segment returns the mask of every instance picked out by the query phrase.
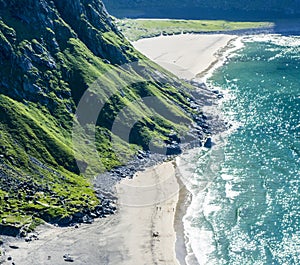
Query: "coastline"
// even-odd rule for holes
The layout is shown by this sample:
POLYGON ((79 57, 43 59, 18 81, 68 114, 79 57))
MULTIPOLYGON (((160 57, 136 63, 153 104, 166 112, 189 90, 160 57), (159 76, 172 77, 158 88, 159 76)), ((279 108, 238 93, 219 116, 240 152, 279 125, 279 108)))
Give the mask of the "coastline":
MULTIPOLYGON (((222 66, 231 54, 243 47, 241 40, 242 36, 238 35, 222 34, 181 34, 183 35, 165 36, 161 36, 153 38, 137 40, 134 44, 135 48, 137 49, 149 58, 179 77, 188 81, 193 81, 206 83, 207 79, 211 76, 216 69, 222 66), (212 46, 208 48, 202 43, 208 40, 212 46), (186 60, 183 65, 178 63, 184 55, 186 60), (172 41, 174 46, 169 54, 166 47, 172 47, 172 41), (200 54, 199 49, 204 49, 200 54), (187 45, 183 47, 183 42, 187 45), (198 64, 194 62, 198 60, 198 64)), ((179 192, 179 199, 177 203, 175 218, 176 243, 175 247, 176 253, 176 257, 180 265, 195 264, 199 263, 191 245, 189 232, 184 221, 193 199, 193 195, 189 189, 189 185, 190 174, 194 173, 196 168, 195 164, 184 165, 186 161, 191 161, 199 152, 199 148, 194 148, 176 158, 177 176, 178 181, 182 187, 179 192)), ((215 105, 211 106, 204 106, 206 112, 222 116, 222 113, 215 109, 215 105)), ((223 132, 219 131, 216 136, 223 132)))
POLYGON ((116 185, 118 212, 104 219, 98 219, 92 224, 83 224, 72 227, 61 228, 49 224, 40 226, 35 233, 38 239, 29 242, 16 238, 7 238, 3 265, 12 263, 26 265, 55 264, 60 265, 65 264, 64 255, 70 255, 74 260, 73 264, 99 264, 99 260, 103 264, 159 264, 178 265, 175 251, 176 233, 174 224, 176 208, 180 197, 178 192, 181 188, 177 178, 175 161, 173 160, 148 168, 144 171, 137 172, 133 179, 125 179, 116 185))
POLYGON ((238 38, 238 35, 222 34, 180 34, 182 35, 164 36, 155 37, 153 38, 143 39, 133 42, 133 46, 150 59, 171 72, 180 78, 187 80, 202 79, 213 67, 214 69, 220 60, 220 56, 229 48, 232 41, 238 38))
POLYGON ((185 265, 186 263, 185 259, 188 254, 186 247, 186 243, 187 239, 185 235, 185 231, 184 227, 183 218, 184 217, 189 206, 191 202, 191 194, 185 185, 182 180, 182 173, 179 168, 179 161, 180 157, 176 158, 176 172, 175 172, 177 180, 181 188, 179 191, 179 198, 177 202, 175 215, 174 218, 174 227, 176 234, 176 238, 175 249, 176 257, 180 265, 185 265))
MULTIPOLYGON (((6 246, 6 258, 11 256, 14 262, 25 265, 34 264, 65 264, 64 255, 69 254, 74 260, 74 264, 98 264, 100 260, 102 264, 164 264, 177 265, 185 264, 186 248, 186 237, 182 220, 189 205, 191 195, 180 178, 181 172, 178 168, 178 162, 176 157, 176 161, 165 162, 136 173, 134 179, 125 179, 116 185, 118 213, 105 219, 96 220, 93 224, 83 224, 76 227, 59 228, 51 225, 40 226, 37 231, 39 240, 28 242, 18 239, 10 239, 6 246), (12 249, 11 245, 19 247, 12 249)), ((177 72, 178 68, 174 67, 174 57, 167 57, 172 68, 168 70, 180 77, 190 80, 196 79, 198 74, 203 71, 207 73, 212 65, 216 66, 215 62, 219 61, 218 52, 222 49, 226 50, 228 43, 237 37, 221 34, 214 35, 197 35, 196 42, 192 44, 195 50, 188 49, 179 56, 188 56, 185 66, 180 60, 175 65, 185 71, 183 75, 177 72), (209 36, 213 47, 209 48, 203 36, 209 36), (198 60, 196 67, 192 65, 198 60), (201 57, 195 57, 200 52, 201 57)), ((161 46, 152 44, 152 48, 157 49, 163 48, 161 46)), ((180 49, 181 45, 175 43, 174 46, 180 49)), ((8 260, 2 264, 12 264, 8 260)), ((177 56, 174 48, 172 53, 177 56)))
POLYGON ((176 207, 179 197, 178 193, 180 187, 176 177, 175 170, 176 166, 173 160, 147 169, 143 172, 138 172, 133 179, 126 179, 117 185, 117 191, 119 198, 121 221, 122 225, 126 227, 126 245, 128 248, 128 259, 121 264, 158 264, 179 265, 175 257, 175 243, 176 239, 174 227, 174 219, 176 207))

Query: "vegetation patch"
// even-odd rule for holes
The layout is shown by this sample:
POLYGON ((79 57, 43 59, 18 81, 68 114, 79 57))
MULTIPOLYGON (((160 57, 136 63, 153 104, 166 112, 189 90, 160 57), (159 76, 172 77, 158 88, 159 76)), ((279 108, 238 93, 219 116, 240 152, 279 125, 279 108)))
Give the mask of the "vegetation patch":
POLYGON ((269 22, 235 22, 220 20, 183 20, 161 19, 116 19, 116 23, 118 27, 127 38, 132 41, 135 41, 142 38, 146 38, 158 36, 163 35, 168 35, 190 33, 202 33, 223 32, 243 30, 265 28, 274 27, 273 23, 269 22))
POLYGON ((91 182, 96 175, 124 165, 142 150, 163 150, 167 143, 178 149, 178 138, 190 130, 193 122, 193 116, 202 112, 191 108, 191 85, 182 82, 135 50, 117 28, 99 1, 80 1, 80 6, 69 0, 61 1, 57 0, 41 2, 37 0, 27 1, 28 5, 21 4, 17 1, 0 0, 0 130, 0 233, 31 231, 37 225, 44 221, 62 224, 70 223, 77 216, 101 216, 112 213, 113 209, 102 205, 103 197, 97 197, 91 182), (81 115, 76 111, 83 95, 88 95, 87 103, 84 108, 86 115, 81 115), (103 102, 98 119, 91 119, 101 101, 103 102), (91 4, 95 12, 89 12, 91 4), (73 128, 80 124, 78 131, 73 128))

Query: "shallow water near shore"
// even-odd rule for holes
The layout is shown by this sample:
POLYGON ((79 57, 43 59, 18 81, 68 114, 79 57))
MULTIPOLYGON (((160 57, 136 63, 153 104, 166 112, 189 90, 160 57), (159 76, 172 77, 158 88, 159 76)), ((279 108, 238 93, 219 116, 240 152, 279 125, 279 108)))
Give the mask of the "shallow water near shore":
POLYGON ((188 255, 186 259, 187 264, 299 264, 300 242, 300 201, 299 197, 300 145, 300 36, 260 35, 243 37, 244 47, 230 56, 224 65, 216 70, 207 81, 230 96, 219 106, 226 117, 239 127, 232 132, 214 139, 215 145, 211 150, 202 149, 192 158, 196 173, 191 174, 186 184, 193 197, 184 219, 188 255))

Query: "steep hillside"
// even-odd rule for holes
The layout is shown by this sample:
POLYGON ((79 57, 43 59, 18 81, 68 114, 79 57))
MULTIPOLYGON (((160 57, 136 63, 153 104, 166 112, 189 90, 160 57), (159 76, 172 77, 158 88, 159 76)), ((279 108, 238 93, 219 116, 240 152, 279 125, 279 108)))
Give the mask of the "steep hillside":
MULTIPOLYGON (((125 163, 140 149, 168 153, 177 153, 179 138, 196 139, 190 132, 194 120, 201 126, 205 119, 190 92, 195 88, 181 82, 152 63, 135 51, 114 25, 100 0, 0 0, 0 172, 0 220, 2 233, 30 229, 43 220, 65 224, 94 216, 103 216, 114 208, 104 209, 91 186, 90 179, 100 173, 125 163)), ((195 134, 201 138, 207 130, 206 124, 203 130, 198 126, 195 134)))

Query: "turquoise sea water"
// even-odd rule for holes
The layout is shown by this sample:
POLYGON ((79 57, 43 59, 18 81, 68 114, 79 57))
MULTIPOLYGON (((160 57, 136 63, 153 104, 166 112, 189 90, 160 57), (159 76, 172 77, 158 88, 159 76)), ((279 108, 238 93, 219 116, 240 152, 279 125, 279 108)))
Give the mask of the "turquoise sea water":
POLYGON ((196 171, 189 183, 188 188, 193 195, 193 200, 184 219, 187 238, 189 239, 187 264, 271 264, 300 264, 300 37, 294 36, 266 35, 243 37, 244 47, 231 56, 223 66, 217 69, 209 80, 212 85, 227 92, 228 99, 224 101, 221 107, 225 116, 239 127, 226 136, 220 136, 214 139, 217 144, 210 150, 201 150, 196 159, 196 171))

